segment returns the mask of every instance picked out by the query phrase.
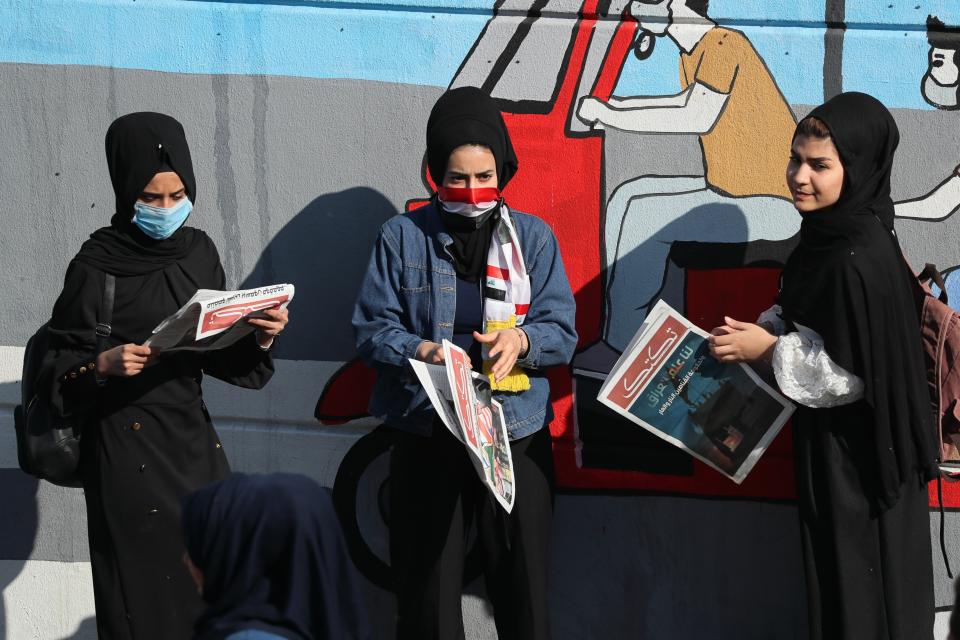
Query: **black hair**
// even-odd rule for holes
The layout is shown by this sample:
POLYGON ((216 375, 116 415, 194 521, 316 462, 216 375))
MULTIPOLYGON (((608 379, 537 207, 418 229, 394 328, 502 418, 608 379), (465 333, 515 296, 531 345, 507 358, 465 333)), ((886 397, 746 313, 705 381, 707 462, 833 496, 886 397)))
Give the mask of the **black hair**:
POLYGON ((822 139, 831 138, 831 132, 827 125, 820 119, 812 116, 808 116, 800 121, 795 129, 794 138, 801 136, 822 139))
POLYGON ((952 50, 960 50, 960 27, 948 27, 938 18, 932 15, 928 15, 926 23, 927 33, 927 40, 931 47, 952 50))
POLYGON ((708 16, 708 12, 709 0, 687 0, 687 7, 706 19, 708 16))

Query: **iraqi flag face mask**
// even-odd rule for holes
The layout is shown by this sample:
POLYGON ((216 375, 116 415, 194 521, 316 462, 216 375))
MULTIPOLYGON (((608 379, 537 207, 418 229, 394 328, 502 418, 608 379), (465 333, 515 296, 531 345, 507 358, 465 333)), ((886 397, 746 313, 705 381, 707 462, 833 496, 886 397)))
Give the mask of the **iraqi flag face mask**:
POLYGON ((500 191, 496 188, 465 188, 439 187, 438 192, 438 197, 444 211, 471 219, 478 218, 491 210, 499 204, 501 197, 500 191))

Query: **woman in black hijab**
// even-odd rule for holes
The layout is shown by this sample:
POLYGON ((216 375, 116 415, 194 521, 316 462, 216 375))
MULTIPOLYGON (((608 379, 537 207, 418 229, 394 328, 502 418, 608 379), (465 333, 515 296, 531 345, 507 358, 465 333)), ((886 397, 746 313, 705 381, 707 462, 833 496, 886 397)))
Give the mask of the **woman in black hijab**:
POLYGON ((430 204, 383 224, 352 317, 359 352, 379 374, 369 410, 394 430, 390 483, 390 547, 398 604, 397 639, 463 639, 461 600, 468 533, 475 522, 482 565, 500 639, 540 640, 549 638, 547 571, 552 510, 553 465, 548 425, 552 417, 546 367, 568 363, 576 343, 574 302, 552 230, 540 219, 506 206, 500 192, 519 168, 503 118, 493 100, 478 88, 464 87, 445 92, 435 104, 427 124, 427 165, 437 191, 430 204), (441 365, 445 338, 468 352, 474 369, 486 373, 495 399, 502 404, 512 454, 514 498, 512 510, 506 513, 479 480, 464 446, 441 422, 409 366, 408 357, 441 365))
POLYGON ((933 417, 927 388, 914 283, 893 232, 894 209, 890 194, 890 175, 899 136, 893 117, 878 100, 861 93, 844 93, 823 104, 798 124, 786 176, 802 219, 800 243, 784 267, 779 304, 760 317, 765 327, 730 320, 712 336, 714 355, 725 361, 771 360, 780 388, 800 404, 792 422, 812 638, 931 638, 934 609, 927 485, 937 470, 933 417))
POLYGON ((81 448, 81 471, 86 501, 98 631, 100 639, 188 638, 202 604, 181 561, 183 547, 179 533, 180 501, 188 493, 230 473, 227 461, 202 399, 201 380, 205 373, 242 387, 262 388, 274 373, 269 347, 288 319, 285 311, 271 311, 250 337, 220 351, 163 354, 142 345, 155 326, 185 303, 200 288, 225 289, 225 277, 215 246, 202 231, 182 225, 198 195, 184 129, 175 119, 159 113, 133 113, 115 120, 106 134, 107 162, 116 197, 116 211, 110 226, 94 232, 71 262, 49 326, 50 353, 39 383, 59 414, 85 416, 81 448), (112 328, 105 351, 97 353, 98 314, 107 273, 116 277, 112 328))
POLYGON ((236 474, 187 496, 183 509, 183 532, 187 553, 186 560, 208 607, 196 623, 195 640, 367 640, 370 636, 368 616, 359 591, 356 571, 348 555, 330 493, 306 476, 279 473, 265 476, 236 474))

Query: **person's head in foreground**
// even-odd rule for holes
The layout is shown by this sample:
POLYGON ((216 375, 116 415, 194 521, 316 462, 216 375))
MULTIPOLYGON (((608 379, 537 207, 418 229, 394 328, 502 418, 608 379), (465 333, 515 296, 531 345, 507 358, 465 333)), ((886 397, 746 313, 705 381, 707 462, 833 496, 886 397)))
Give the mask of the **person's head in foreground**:
POLYGON ((370 638, 367 616, 357 586, 354 568, 349 558, 329 492, 305 476, 279 473, 267 475, 237 474, 195 492, 185 499, 182 518, 187 564, 208 607, 196 623, 195 636, 198 640, 262 640, 272 639, 305 640, 370 638))

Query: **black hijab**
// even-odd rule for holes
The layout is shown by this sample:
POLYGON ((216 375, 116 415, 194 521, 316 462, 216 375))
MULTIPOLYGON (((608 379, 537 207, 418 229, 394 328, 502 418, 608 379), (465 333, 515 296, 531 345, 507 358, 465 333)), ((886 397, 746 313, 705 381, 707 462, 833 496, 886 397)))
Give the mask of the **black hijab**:
MULTIPOLYGON (((442 184, 450 155, 458 147, 469 144, 478 144, 490 149, 496 161, 499 190, 503 190, 518 169, 518 160, 502 115, 491 97, 477 87, 460 87, 446 92, 438 99, 429 116, 427 127, 427 163, 432 180, 437 187, 442 184)), ((445 227, 453 240, 451 251, 458 276, 475 283, 484 271, 491 238, 498 216, 498 206, 480 221, 444 212, 435 200, 445 227)))
POLYGON ((196 640, 219 640, 243 629, 258 629, 295 640, 357 639, 370 637, 367 612, 362 608, 354 568, 347 552, 329 491, 305 476, 281 473, 266 475, 237 474, 202 489, 185 498, 182 520, 186 548, 193 563, 204 573, 203 597, 209 607, 196 623, 196 640))
POLYGON ((166 239, 155 240, 145 235, 131 222, 135 202, 154 175, 162 170, 174 170, 181 179, 191 202, 196 203, 196 185, 190 153, 183 128, 175 118, 159 113, 141 112, 124 115, 114 121, 108 129, 105 142, 107 164, 116 199, 116 211, 109 226, 96 231, 82 247, 76 259, 117 276, 143 275, 164 268, 189 256, 201 236, 195 229, 183 226, 166 239))
POLYGON ((890 508, 898 499, 902 484, 919 472, 929 480, 936 472, 933 418, 926 379, 913 277, 893 233, 893 203, 890 193, 891 169, 900 134, 890 113, 878 100, 862 93, 842 93, 808 114, 826 123, 846 173, 840 199, 831 208, 802 214, 800 242, 785 265, 780 300, 786 321, 809 327, 821 335, 832 360, 864 381, 864 397, 872 442, 857 442, 854 446, 872 450, 870 469, 863 470, 864 484, 879 509, 890 508))

